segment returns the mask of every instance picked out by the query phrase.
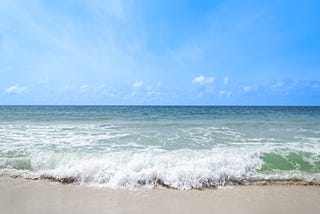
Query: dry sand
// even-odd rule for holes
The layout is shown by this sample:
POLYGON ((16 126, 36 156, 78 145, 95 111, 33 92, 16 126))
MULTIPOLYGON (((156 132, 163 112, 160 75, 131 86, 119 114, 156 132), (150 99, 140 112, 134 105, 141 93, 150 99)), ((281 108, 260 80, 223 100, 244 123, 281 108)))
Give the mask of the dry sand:
POLYGON ((88 214, 105 213, 151 213, 155 214, 159 213, 163 214, 176 213, 195 213, 199 214, 212 213, 288 213, 292 214, 297 213, 320 213, 320 186, 271 185, 267 186, 236 186, 231 189, 220 189, 200 190, 182 191, 170 189, 139 189, 135 191, 122 190, 99 189, 76 185, 66 185, 51 182, 9 178, 5 176, 0 176, 0 214, 15 213, 20 214, 24 213, 28 214, 47 213, 84 213, 88 214))

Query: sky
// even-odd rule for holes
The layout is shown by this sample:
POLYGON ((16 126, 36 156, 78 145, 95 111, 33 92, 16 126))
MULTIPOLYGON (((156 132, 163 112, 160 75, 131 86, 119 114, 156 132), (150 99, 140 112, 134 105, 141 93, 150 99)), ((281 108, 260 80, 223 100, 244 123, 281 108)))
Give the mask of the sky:
POLYGON ((272 0, 264 1, 188 0, 29 0, 0 0, 0 104, 61 105, 320 105, 320 1, 272 0))

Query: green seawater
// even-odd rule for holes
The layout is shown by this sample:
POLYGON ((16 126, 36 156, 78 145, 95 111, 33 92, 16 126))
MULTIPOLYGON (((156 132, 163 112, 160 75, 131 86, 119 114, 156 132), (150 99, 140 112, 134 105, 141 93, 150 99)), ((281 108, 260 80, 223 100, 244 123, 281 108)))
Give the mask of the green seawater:
POLYGON ((311 173, 319 173, 320 171, 320 155, 316 155, 312 153, 308 152, 290 152, 286 154, 281 154, 281 152, 279 153, 273 152, 271 153, 264 153, 261 157, 264 163, 262 167, 261 168, 261 172, 271 172, 274 170, 281 170, 285 171, 298 170, 302 172, 311 173))

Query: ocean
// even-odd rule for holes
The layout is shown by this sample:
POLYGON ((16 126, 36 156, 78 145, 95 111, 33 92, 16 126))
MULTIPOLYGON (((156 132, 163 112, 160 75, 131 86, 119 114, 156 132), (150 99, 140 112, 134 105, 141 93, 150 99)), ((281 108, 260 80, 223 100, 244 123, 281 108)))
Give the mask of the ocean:
POLYGON ((229 186, 241 184, 248 185, 258 182, 289 181, 307 183, 320 183, 320 107, 274 107, 252 106, 0 106, 0 174, 35 179, 46 179, 66 183, 113 188, 137 188, 144 187, 151 188, 160 186, 179 189, 193 189, 229 186))

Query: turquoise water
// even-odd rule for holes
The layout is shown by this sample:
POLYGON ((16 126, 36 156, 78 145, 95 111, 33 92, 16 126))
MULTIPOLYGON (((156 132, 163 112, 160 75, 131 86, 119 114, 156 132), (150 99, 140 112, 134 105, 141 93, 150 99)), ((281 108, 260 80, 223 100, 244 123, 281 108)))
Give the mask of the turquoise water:
POLYGON ((221 106, 217 107, 205 106, 190 107, 174 106, 0 106, 0 172, 34 178, 47 178, 80 184, 103 186, 111 188, 127 188, 145 186, 150 187, 161 185, 181 189, 199 188, 234 184, 234 182, 247 184, 253 181, 262 180, 295 180, 320 182, 320 107, 231 107, 221 106))

